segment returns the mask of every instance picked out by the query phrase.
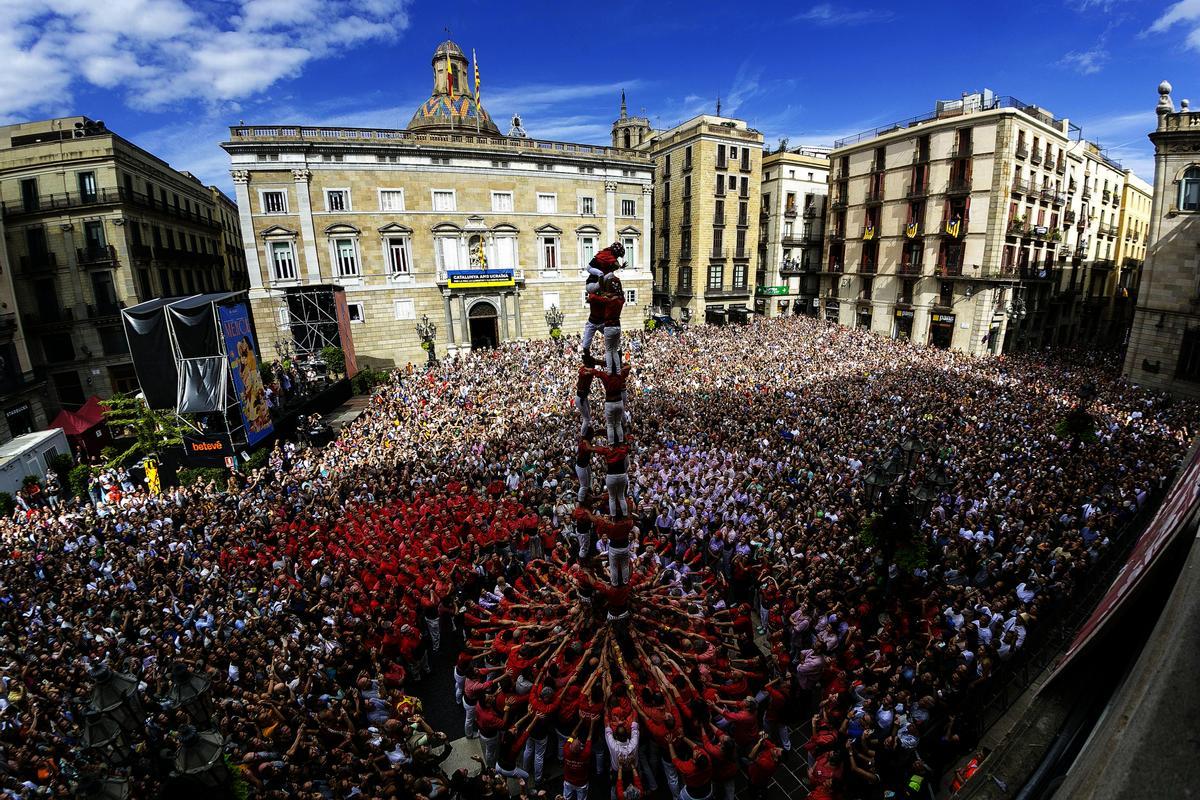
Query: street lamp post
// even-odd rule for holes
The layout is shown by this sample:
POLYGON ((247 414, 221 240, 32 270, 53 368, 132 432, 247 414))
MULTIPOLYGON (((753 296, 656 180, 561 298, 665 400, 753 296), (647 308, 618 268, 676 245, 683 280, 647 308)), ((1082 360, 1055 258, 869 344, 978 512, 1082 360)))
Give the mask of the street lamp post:
POLYGON ((559 339, 562 335, 561 327, 565 317, 556 305, 552 305, 545 313, 545 319, 547 323, 550 336, 554 339, 559 339))
POLYGON ((887 573, 901 548, 919 547, 922 525, 934 503, 953 482, 942 464, 935 461, 922 471, 920 480, 913 486, 914 480, 921 466, 921 457, 929 450, 929 446, 915 434, 909 434, 892 447, 887 458, 865 474, 862 480, 867 490, 869 505, 877 516, 873 524, 875 537, 883 560, 882 569, 887 573))
POLYGON ((113 721, 128 733, 140 735, 144 733, 145 717, 137 692, 137 679, 129 675, 116 672, 104 663, 89 672, 94 685, 90 700, 91 707, 102 715, 113 721))
POLYGON ((421 341, 421 345, 427 354, 427 369, 436 366, 438 362, 435 351, 435 339, 437 330, 437 326, 429 320, 427 314, 423 314, 420 322, 416 323, 416 331, 421 341))
POLYGON ((198 728, 204 730, 212 727, 215 710, 211 695, 211 680, 205 676, 194 673, 183 662, 176 662, 172 669, 172 685, 169 691, 168 697, 174 707, 181 709, 198 728))
POLYGON ((228 789, 231 781, 231 775, 224 761, 224 739, 219 733, 212 731, 199 732, 194 727, 186 726, 181 730, 179 750, 176 757, 175 769, 178 774, 191 782, 210 789, 228 789))

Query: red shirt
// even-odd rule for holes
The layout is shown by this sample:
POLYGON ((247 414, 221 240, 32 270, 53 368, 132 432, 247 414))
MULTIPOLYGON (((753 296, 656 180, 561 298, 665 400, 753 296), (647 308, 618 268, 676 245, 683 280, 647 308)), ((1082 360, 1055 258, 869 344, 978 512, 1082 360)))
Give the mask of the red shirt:
POLYGON ((563 759, 564 781, 576 786, 586 786, 589 780, 592 749, 590 740, 577 738, 565 744, 563 759))
POLYGON ((748 765, 748 776, 750 785, 761 788, 767 786, 779 766, 781 749, 767 739, 761 746, 757 755, 748 765))

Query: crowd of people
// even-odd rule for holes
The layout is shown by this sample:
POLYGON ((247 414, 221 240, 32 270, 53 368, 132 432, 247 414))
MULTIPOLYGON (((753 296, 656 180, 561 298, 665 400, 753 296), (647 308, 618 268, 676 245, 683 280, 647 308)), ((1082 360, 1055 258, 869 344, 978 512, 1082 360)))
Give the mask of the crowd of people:
MULTIPOLYGON (((651 792, 696 800, 730 793, 739 775, 760 792, 783 760, 804 774, 813 798, 902 796, 932 779, 966 748, 965 702, 1019 655, 1028 635, 1076 595, 1115 534, 1168 481, 1193 437, 1197 407, 1131 388, 1101 356, 1036 354, 983 359, 916 347, 802 317, 737 328, 690 328, 681 335, 627 334, 626 438, 634 606, 626 637, 571 638, 581 586, 614 590, 602 571, 580 574, 579 523, 579 337, 515 344, 446 361, 430 372, 396 371, 355 421, 325 448, 278 443, 266 467, 228 485, 125 491, 20 508, 0 524, 0 793, 10 798, 62 797, 99 759, 81 749, 82 700, 90 690, 88 668, 104 662, 137 678, 148 717, 144 748, 150 756, 175 734, 179 713, 163 701, 175 662, 209 676, 231 761, 254 798, 474 798, 618 792, 626 800, 651 792), (938 464, 953 478, 921 522, 927 563, 902 570, 861 539, 869 503, 862 475, 908 433, 930 442, 915 471, 938 464), (493 737, 474 769, 443 770, 456 731, 437 731, 424 718, 412 690, 426 680, 456 680, 470 736, 493 737), (1096 441, 1065 439, 1055 430, 1086 384, 1095 385, 1096 441), (429 678, 430 654, 450 646, 452 629, 468 635, 455 675, 429 678), (637 631, 656 631, 655 656, 637 631)), ((139 798, 163 780, 152 771, 135 771, 139 798)), ((587 500, 597 507, 603 484, 598 474, 587 500)))

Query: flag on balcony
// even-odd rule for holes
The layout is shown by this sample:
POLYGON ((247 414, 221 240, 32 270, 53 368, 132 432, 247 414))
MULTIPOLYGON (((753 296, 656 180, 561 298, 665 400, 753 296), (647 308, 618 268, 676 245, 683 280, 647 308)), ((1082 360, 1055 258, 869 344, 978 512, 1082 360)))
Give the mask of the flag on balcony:
POLYGON ((872 225, 867 225, 864 230, 863 239, 866 240, 870 240, 875 238, 875 227, 872 225))
POLYGON ((915 221, 907 224, 905 230, 905 234, 907 238, 912 239, 916 237, 919 231, 919 224, 915 221))
POLYGON ((950 221, 946 222, 945 229, 947 234, 948 234, 954 238, 958 238, 960 234, 962 222, 961 218, 956 217, 956 218, 950 221))

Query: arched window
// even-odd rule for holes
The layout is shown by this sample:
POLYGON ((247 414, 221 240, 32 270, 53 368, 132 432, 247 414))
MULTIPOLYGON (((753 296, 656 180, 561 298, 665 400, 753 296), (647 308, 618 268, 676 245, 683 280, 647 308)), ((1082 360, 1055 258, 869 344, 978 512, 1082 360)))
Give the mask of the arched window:
POLYGON ((1181 184, 1179 203, 1180 210, 1191 211, 1200 210, 1200 166, 1191 166, 1184 172, 1181 184))
POLYGON ((631 137, 630 132, 627 128, 623 133, 624 147, 625 149, 629 149, 631 144, 631 137))

